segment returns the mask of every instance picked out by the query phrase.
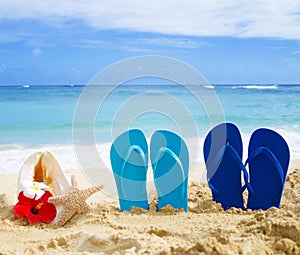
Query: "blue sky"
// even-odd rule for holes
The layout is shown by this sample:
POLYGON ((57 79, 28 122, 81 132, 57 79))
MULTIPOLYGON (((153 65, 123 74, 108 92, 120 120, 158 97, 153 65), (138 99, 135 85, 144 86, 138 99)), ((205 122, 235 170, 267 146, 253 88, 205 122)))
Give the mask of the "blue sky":
POLYGON ((281 1, 277 0, 228 1, 180 0, 151 1, 141 0, 113 0, 109 1, 99 0, 68 0, 60 1, 54 0, 38 1, 34 0, 22 1, 0 2, 0 84, 86 84, 100 70, 124 58, 146 55, 157 55, 173 57, 195 67, 212 83, 266 83, 271 84, 300 83, 300 2, 292 0, 281 1))

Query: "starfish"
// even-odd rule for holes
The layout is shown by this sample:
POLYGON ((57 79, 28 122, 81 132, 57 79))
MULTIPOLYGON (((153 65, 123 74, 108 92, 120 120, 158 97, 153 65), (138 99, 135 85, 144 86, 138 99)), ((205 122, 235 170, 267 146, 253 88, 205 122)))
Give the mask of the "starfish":
POLYGON ((71 178, 71 186, 68 194, 59 196, 50 197, 48 200, 49 203, 53 203, 56 206, 62 206, 63 210, 56 225, 59 226, 63 226, 74 214, 79 213, 87 213, 91 210, 90 206, 86 203, 87 198, 88 198, 93 194, 100 190, 104 187, 103 185, 91 187, 87 189, 83 190, 79 190, 78 183, 74 175, 72 175, 71 178))

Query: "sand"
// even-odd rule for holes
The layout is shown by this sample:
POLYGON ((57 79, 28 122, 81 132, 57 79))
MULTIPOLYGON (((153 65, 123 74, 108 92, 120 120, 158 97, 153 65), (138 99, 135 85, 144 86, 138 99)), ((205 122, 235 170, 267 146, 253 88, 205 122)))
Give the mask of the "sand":
MULTIPOLYGON (((92 208, 91 212, 87 214, 77 214, 64 226, 59 228, 50 224, 38 223, 28 223, 26 219, 16 218, 12 212, 12 208, 16 201, 16 195, 17 175, 13 174, 0 175, 1 180, 0 195, 0 254, 23 254, 27 255, 36 254, 156 254, 250 254, 300 254, 300 172, 299 161, 293 161, 290 168, 285 187, 280 209, 272 208, 266 211, 245 211, 234 208, 224 211, 220 205, 212 201, 211 193, 207 185, 199 182, 195 177, 191 178, 189 189, 189 213, 177 211, 172 208, 166 208, 161 212, 156 212, 157 203, 155 197, 150 197, 150 210, 134 209, 130 212, 119 212, 118 201, 102 194, 93 196, 89 202, 92 208)), ((88 185, 82 177, 78 179, 80 186, 88 185)), ((67 175, 73 174, 73 171, 68 171, 67 175)))

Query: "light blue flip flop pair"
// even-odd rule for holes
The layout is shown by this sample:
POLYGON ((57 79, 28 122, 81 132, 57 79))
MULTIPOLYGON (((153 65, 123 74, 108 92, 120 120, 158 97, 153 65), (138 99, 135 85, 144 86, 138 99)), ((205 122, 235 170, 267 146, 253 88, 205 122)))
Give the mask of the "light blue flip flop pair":
POLYGON ((276 132, 269 129, 261 128, 253 132, 250 139, 248 150, 248 158, 244 166, 242 159, 242 141, 240 133, 237 127, 231 123, 223 123, 213 128, 206 136, 203 149, 207 172, 207 180, 213 196, 213 200, 222 204, 224 209, 235 207, 244 209, 243 194, 244 190, 248 189, 249 194, 247 204, 247 209, 261 209, 265 210, 273 206, 279 208, 290 158, 289 149, 285 140, 276 132), (243 176, 244 185, 242 185, 241 172, 243 176), (248 164, 249 174, 246 168, 248 164))
MULTIPOLYGON (((187 147, 184 141, 176 134, 172 132, 164 130, 158 130, 152 135, 150 145, 150 156, 153 172, 154 181, 158 196, 158 212, 162 208, 169 204, 175 208, 187 210, 187 204, 188 200, 187 195, 189 163, 189 157, 187 147)), ((133 207, 144 208, 148 211, 149 207, 146 186, 147 173, 148 167, 148 147, 146 139, 141 130, 133 129, 123 133, 116 138, 111 147, 110 154, 111 162, 119 197, 120 211, 129 210, 133 207)))

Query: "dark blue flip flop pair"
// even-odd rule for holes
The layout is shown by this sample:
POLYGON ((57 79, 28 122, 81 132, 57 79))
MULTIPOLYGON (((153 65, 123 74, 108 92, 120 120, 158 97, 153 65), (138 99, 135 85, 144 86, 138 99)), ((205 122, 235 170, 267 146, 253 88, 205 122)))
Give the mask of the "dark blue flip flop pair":
MULTIPOLYGON (((175 208, 187 210, 187 192, 188 184, 189 156, 186 144, 177 134, 164 130, 159 130, 152 135, 150 145, 150 156, 153 172, 155 186, 158 194, 158 211, 165 206, 169 204, 175 208)), ((133 207, 144 208, 148 211, 149 207, 146 187, 148 164, 148 147, 146 139, 142 131, 135 129, 124 132, 116 138, 111 147, 110 154, 111 162, 119 197, 120 211, 129 210, 133 207)))
POLYGON ((238 129, 234 124, 228 123, 223 123, 213 128, 206 137, 204 144, 204 156, 207 172, 207 180, 213 196, 213 200, 222 204, 224 209, 235 207, 244 209, 243 194, 244 190, 248 189, 249 194, 247 204, 247 209, 261 209, 265 210, 273 206, 279 208, 286 176, 288 169, 290 155, 288 146, 285 140, 277 133, 269 129, 262 128, 254 131, 250 139, 248 150, 248 158, 244 166, 242 161, 243 147, 240 133, 238 129), (244 184, 242 184, 241 173, 243 174, 244 184), (245 169, 247 164, 249 172, 245 169))

